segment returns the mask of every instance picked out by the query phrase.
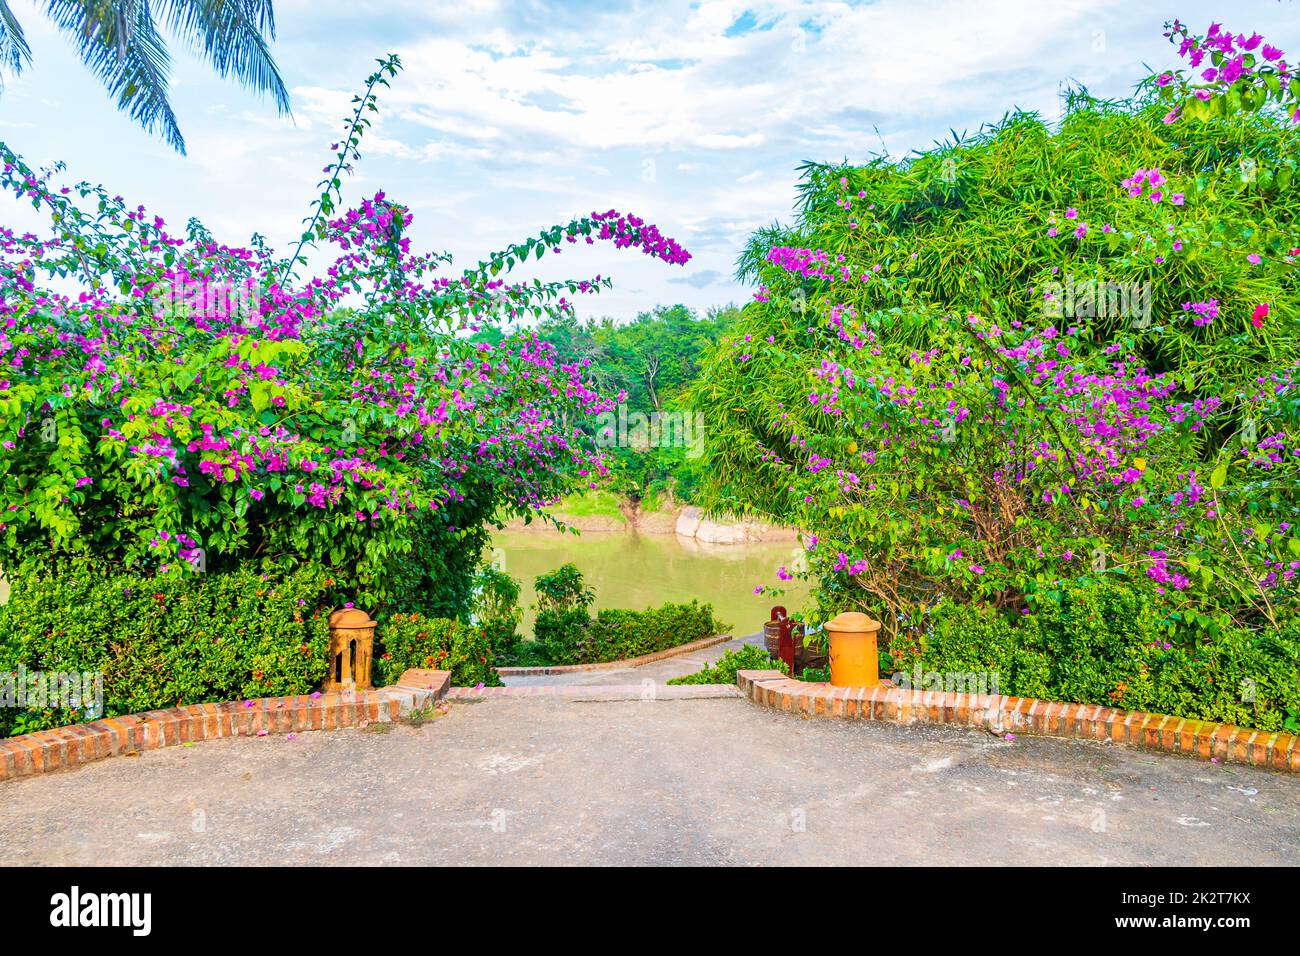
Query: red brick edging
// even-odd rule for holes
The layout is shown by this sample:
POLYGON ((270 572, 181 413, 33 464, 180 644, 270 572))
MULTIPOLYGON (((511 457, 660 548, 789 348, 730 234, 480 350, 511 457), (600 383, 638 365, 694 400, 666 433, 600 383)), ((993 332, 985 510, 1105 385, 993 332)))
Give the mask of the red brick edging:
POLYGON ((539 676, 634 667, 685 654, 732 640, 732 635, 716 635, 637 657, 622 660, 587 664, 543 666, 539 667, 498 667, 497 672, 502 676, 539 676))
POLYGON ((1011 732, 1124 743, 1155 750, 1300 773, 1300 738, 1293 734, 1257 730, 1166 715, 1117 710, 1096 705, 1066 703, 1015 697, 880 687, 845 687, 791 680, 776 670, 750 670, 737 673, 737 687, 754 702, 783 711, 814 716, 855 718, 907 723, 924 722, 962 725, 1001 733, 1011 732))
POLYGON ((371 722, 389 722, 445 697, 450 685, 449 671, 407 670, 394 685, 380 689, 254 699, 250 701, 196 704, 92 721, 0 740, 0 781, 72 767, 107 757, 198 741, 238 736, 253 736, 345 728, 371 722))

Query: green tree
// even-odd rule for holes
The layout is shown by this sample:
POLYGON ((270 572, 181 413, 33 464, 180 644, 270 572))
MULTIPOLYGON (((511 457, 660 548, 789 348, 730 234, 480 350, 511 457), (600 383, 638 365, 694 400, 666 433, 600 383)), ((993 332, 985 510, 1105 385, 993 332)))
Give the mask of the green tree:
MULTIPOLYGON (((175 150, 185 154, 185 142, 168 97, 170 55, 159 26, 204 57, 222 77, 233 76, 250 89, 271 95, 282 115, 289 113, 289 96, 267 44, 276 37, 272 0, 48 0, 43 13, 74 42, 83 62, 116 101, 118 107, 149 132, 158 131, 175 150)), ((6 0, 0 0, 0 70, 17 75, 31 63, 31 53, 23 29, 6 0)))
POLYGON ((945 600, 991 607, 1015 620, 1056 604, 1072 583, 1106 578, 1156 590, 1169 636, 1192 641, 1240 627, 1272 632, 1297 615, 1295 578, 1300 569, 1296 488, 1297 382, 1296 199, 1289 187, 1300 156, 1297 128, 1278 110, 1237 111, 1201 121, 1169 121, 1169 105, 1153 77, 1129 100, 1109 102, 1071 91, 1058 126, 1019 112, 962 140, 895 162, 806 164, 795 222, 756 233, 740 265, 759 290, 739 322, 710 355, 689 401, 709 411, 702 498, 717 510, 752 513, 810 531, 807 569, 818 581, 819 614, 857 607, 884 619, 887 632, 924 631, 921 614, 945 600))

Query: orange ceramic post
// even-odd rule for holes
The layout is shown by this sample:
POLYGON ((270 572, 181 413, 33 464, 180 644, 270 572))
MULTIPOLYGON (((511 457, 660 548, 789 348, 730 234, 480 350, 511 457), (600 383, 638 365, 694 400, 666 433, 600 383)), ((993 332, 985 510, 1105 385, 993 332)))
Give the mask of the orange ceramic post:
POLYGON ((330 646, 329 672, 321 688, 325 691, 338 691, 346 689, 369 689, 371 685, 371 669, 374 635, 376 624, 365 612, 354 608, 336 610, 329 617, 330 646))
POLYGON ((844 612, 825 624, 825 628, 829 635, 831 684, 836 686, 875 687, 879 682, 879 665, 877 649, 877 634, 881 626, 879 622, 860 612, 844 612))

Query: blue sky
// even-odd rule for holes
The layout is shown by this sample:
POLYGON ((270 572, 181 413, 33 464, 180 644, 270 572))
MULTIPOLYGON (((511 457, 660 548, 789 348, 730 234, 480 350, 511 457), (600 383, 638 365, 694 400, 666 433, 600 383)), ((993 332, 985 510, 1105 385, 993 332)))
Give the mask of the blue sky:
MULTIPOLYGON (((452 4, 278 0, 275 54, 295 104, 291 119, 231 82, 221 81, 174 43, 173 101, 190 149, 182 158, 119 114, 31 0, 10 0, 28 33, 35 65, 0 91, 0 137, 33 162, 65 160, 72 178, 97 181, 179 225, 197 215, 226 242, 241 242, 257 230, 285 249, 297 232, 351 96, 380 54, 399 52, 406 69, 383 98, 381 115, 345 196, 353 200, 381 188, 416 211, 415 242, 469 261, 574 214, 613 207, 643 214, 685 245, 696 258, 684 269, 608 248, 574 249, 538 268, 543 277, 612 275, 615 289, 580 303, 582 314, 629 317, 658 303, 682 302, 700 309, 750 298, 732 279, 736 255, 753 228, 791 215, 797 165, 804 160, 862 159, 885 148, 895 158, 1020 107, 1056 117, 1060 85, 1071 79, 1102 95, 1123 95, 1146 70, 1175 61, 1161 24, 1175 15, 1202 31, 1216 15, 1234 32, 1258 31, 1290 53, 1300 42, 1300 9, 1292 2, 1158 4, 1117 0, 881 0, 875 3, 809 2, 601 3, 465 0, 452 4)), ((29 212, 0 199, 2 221, 30 229, 29 212)))

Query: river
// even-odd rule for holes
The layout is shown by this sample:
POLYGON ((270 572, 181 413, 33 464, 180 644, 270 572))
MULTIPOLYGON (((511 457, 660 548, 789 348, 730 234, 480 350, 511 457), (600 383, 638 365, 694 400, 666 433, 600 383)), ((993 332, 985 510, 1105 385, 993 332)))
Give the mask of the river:
POLYGON ((618 608, 638 610, 668 602, 687 602, 693 599, 712 604, 715 616, 737 636, 759 631, 774 604, 783 604, 793 612, 803 604, 809 589, 801 582, 784 582, 787 591, 780 597, 754 595, 755 585, 778 586, 777 567, 790 564, 801 549, 796 542, 755 543, 732 545, 709 545, 671 534, 639 534, 628 532, 590 532, 577 536, 547 530, 503 531, 494 535, 495 561, 504 563, 504 570, 521 582, 520 603, 526 613, 521 633, 531 635, 533 578, 567 563, 575 564, 596 594, 595 609, 618 608))

